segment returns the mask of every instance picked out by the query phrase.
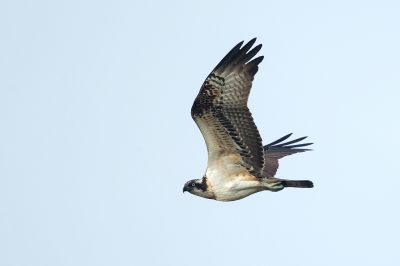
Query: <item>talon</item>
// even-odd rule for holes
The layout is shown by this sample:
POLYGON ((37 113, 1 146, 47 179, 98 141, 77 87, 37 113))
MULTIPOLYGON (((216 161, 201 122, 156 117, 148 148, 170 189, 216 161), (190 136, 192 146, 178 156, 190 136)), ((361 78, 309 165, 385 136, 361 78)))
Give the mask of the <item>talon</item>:
POLYGON ((277 192, 283 189, 284 189, 284 187, 281 182, 276 182, 278 183, 267 183, 263 185, 268 189, 268 190, 273 192, 277 192))

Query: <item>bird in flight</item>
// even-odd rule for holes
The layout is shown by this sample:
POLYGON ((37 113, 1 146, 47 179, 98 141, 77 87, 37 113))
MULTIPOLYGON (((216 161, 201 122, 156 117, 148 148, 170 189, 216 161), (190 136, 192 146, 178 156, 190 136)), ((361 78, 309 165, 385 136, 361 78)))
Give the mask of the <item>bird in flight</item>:
POLYGON ((258 65, 263 61, 263 55, 251 60, 261 50, 261 44, 251 49, 257 38, 255 38, 242 47, 243 41, 236 45, 219 63, 204 81, 191 109, 191 115, 203 135, 208 150, 208 162, 206 172, 202 178, 187 181, 183 188, 183 192, 187 191, 197 196, 220 201, 232 201, 241 199, 255 193, 266 190, 277 192, 287 187, 312 188, 314 184, 308 180, 295 180, 279 179, 275 177, 279 165, 278 160, 285 156, 310 150, 301 148, 313 144, 309 143, 298 144, 304 137, 285 142, 291 135, 291 133, 263 147, 261 138, 247 105, 249 95, 254 77, 258 70, 258 65))

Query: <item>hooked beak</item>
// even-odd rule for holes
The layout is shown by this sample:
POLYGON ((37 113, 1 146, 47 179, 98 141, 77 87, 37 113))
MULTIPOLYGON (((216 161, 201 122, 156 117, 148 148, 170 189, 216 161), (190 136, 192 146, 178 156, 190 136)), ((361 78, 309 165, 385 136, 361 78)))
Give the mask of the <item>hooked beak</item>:
POLYGON ((186 186, 186 184, 183 188, 183 193, 189 190, 187 188, 186 186))

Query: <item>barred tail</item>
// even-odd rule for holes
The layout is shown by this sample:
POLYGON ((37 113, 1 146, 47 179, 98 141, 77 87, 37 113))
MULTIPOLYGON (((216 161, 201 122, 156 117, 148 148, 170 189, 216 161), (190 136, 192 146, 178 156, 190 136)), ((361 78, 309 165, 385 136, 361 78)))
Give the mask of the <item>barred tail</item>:
POLYGON ((312 181, 306 180, 280 180, 281 184, 285 187, 289 187, 306 188, 313 188, 314 186, 312 181))

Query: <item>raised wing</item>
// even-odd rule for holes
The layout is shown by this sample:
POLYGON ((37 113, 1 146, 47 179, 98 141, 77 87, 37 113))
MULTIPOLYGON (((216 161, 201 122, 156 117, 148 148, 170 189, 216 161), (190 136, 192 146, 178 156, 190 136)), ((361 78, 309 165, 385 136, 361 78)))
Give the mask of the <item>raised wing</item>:
POLYGON ((292 145, 290 144, 298 143, 308 137, 299 138, 294 140, 283 143, 281 143, 290 137, 293 134, 291 133, 269 144, 264 146, 264 159, 265 163, 262 175, 265 178, 275 177, 279 164, 278 160, 286 156, 301 152, 309 151, 311 149, 297 149, 295 148, 307 146, 314 143, 308 143, 292 145))
POLYGON ((254 38, 241 48, 243 41, 235 46, 221 61, 208 76, 202 86, 195 100, 191 110, 191 115, 201 131, 205 140, 208 152, 208 163, 209 165, 223 153, 231 153, 240 155, 242 160, 241 163, 253 174, 260 177, 264 166, 264 151, 262 145, 262 140, 248 108, 247 103, 254 76, 258 70, 258 64, 263 60, 263 56, 258 57, 254 60, 250 61, 261 49, 261 44, 250 50, 256 39, 254 38))

